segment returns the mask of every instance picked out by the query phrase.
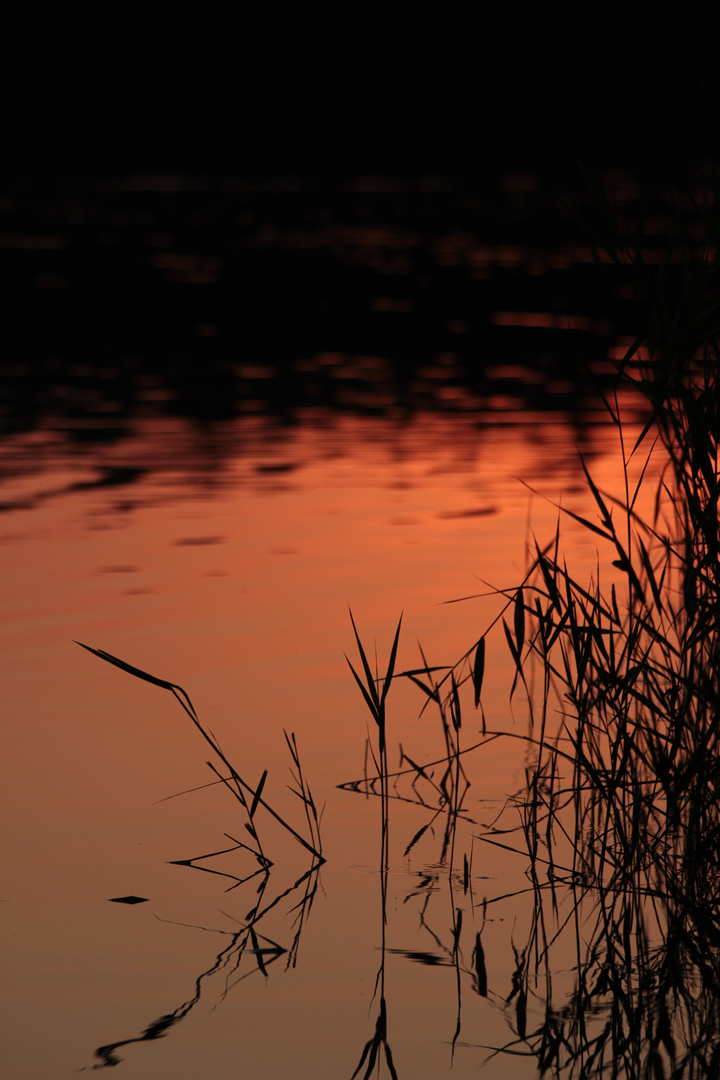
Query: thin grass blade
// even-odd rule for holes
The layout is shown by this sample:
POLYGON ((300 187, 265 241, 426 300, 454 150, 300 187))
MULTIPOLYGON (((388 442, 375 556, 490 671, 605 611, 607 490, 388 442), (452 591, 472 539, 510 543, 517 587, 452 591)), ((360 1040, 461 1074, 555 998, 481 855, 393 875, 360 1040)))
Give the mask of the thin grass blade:
POLYGON ((521 655, 524 642, 524 630, 525 626, 523 589, 519 588, 516 594, 514 612, 514 627, 518 653, 521 655))
POLYGON ((403 615, 401 614, 395 634, 384 682, 380 702, 381 708, 384 703, 390 688, 395 665, 403 615))
POLYGON ((161 679, 133 666, 105 651, 96 649, 78 641, 74 642, 101 659, 142 680, 168 690, 181 689, 178 685, 166 680, 161 679))
POLYGON ((351 609, 349 610, 351 621, 363 667, 366 679, 368 690, 374 704, 376 712, 379 714, 380 704, 375 681, 355 624, 351 609))
POLYGON ((380 721, 379 708, 379 702, 375 693, 372 697, 357 673, 346 654, 346 659, 366 702, 366 703, 376 722, 379 726, 380 721))

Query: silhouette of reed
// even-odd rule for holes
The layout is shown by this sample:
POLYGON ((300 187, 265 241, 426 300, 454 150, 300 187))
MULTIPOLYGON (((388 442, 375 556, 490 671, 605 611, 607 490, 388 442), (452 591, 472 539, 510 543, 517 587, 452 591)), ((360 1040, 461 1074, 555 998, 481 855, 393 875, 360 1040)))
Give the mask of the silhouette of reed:
POLYGON ((391 1079, 397 1080, 397 1073, 387 1035, 387 1006, 385 994, 385 973, 388 875, 389 862, 389 779, 387 753, 387 722, 386 701, 393 678, 402 621, 401 615, 396 629, 385 676, 381 681, 378 675, 374 677, 350 610, 350 616, 363 670, 364 680, 358 675, 350 660, 346 659, 376 725, 378 742, 376 754, 369 738, 367 743, 375 765, 380 787, 381 816, 380 879, 381 907, 381 959, 375 982, 373 1001, 379 998, 379 1007, 373 1036, 365 1043, 360 1059, 351 1079, 355 1080, 362 1073, 362 1080, 368 1080, 377 1066, 379 1070, 383 1054, 391 1079))
MULTIPOLYGON (((265 769, 259 781, 254 788, 241 777, 226 757, 215 737, 204 728, 186 691, 177 684, 161 679, 127 663, 103 650, 96 649, 82 643, 75 642, 99 658, 142 680, 170 691, 224 766, 229 775, 222 777, 216 765, 208 760, 207 765, 245 810, 248 821, 244 822, 244 827, 254 842, 252 846, 234 839, 237 848, 248 850, 256 859, 262 871, 267 871, 273 865, 263 851, 261 840, 256 828, 255 817, 258 806, 262 808, 320 863, 324 862, 319 828, 320 820, 312 795, 303 775, 295 735, 284 732, 295 770, 292 774, 296 786, 293 790, 303 803, 310 839, 306 839, 278 814, 262 797, 268 773, 265 769)), ((227 853, 223 851, 182 861, 189 866, 201 858, 227 853)))
MULTIPOLYGON (((696 254, 673 248, 660 266, 645 261, 641 234, 613 250, 613 258, 632 269, 632 281, 647 301, 647 323, 618 365, 618 384, 628 384, 647 404, 647 421, 631 446, 615 392, 605 402, 620 445, 622 494, 601 491, 581 458, 596 516, 592 519, 562 507, 554 539, 541 548, 536 540, 528 574, 519 588, 499 591, 514 617, 501 622, 515 668, 511 696, 522 685, 528 708, 528 734, 504 736, 524 740, 529 753, 526 789, 513 801, 535 900, 531 937, 516 959, 507 1007, 514 1006, 514 1037, 502 1050, 535 1056, 541 1077, 716 1077, 720 1069, 720 807, 720 540, 718 446, 720 435, 720 354, 717 246, 696 254), (569 516, 599 544, 597 567, 589 582, 572 575, 562 551, 562 519, 569 516), (567 934, 575 940, 574 984, 561 1003, 553 999, 553 960, 567 934)), ((470 651, 442 680, 446 699, 468 678, 470 651)), ((709 230, 718 224, 714 206, 709 230)))
MULTIPOLYGON (((455 664, 402 671, 439 710, 446 738, 446 758, 427 764, 401 748, 401 769, 343 785, 352 790, 390 794, 433 811, 448 805, 450 881, 461 803, 460 692, 468 682, 481 717, 483 744, 493 737, 517 739, 526 749, 526 783, 493 826, 476 833, 480 840, 515 852, 525 860, 534 907, 528 939, 515 949, 510 988, 501 1005, 514 1036, 491 1052, 534 1057, 540 1077, 717 1078, 720 1072, 720 684, 720 483, 717 460, 720 431, 720 316, 717 204, 708 200, 706 248, 672 242, 665 258, 646 258, 642 219, 634 235, 610 218, 611 208, 599 205, 615 266, 627 268, 636 298, 645 305, 645 324, 618 364, 616 388, 603 399, 618 437, 621 493, 601 490, 581 457, 593 516, 559 506, 556 533, 544 546, 533 538, 529 569, 519 586, 493 591, 504 603, 495 621, 455 664), (487 643, 497 625, 515 666, 509 699, 527 702, 527 733, 488 731, 481 701, 487 643), (574 575, 563 552, 563 522, 570 519, 598 544, 597 568, 587 581, 574 575), (646 422, 632 443, 618 402, 621 385, 645 403, 646 422), (559 979, 556 963, 566 969, 569 943, 576 957, 570 981, 559 979)), ((449 957, 458 957, 463 913, 454 904, 449 957)), ((428 822, 413 837, 406 854, 430 826, 428 822)), ((488 994, 479 968, 473 979, 488 994)), ((483 960, 479 938, 473 958, 483 960)), ((442 962, 434 949, 427 964, 442 962)), ((462 966, 457 962, 459 1003, 462 966)))
POLYGON ((259 782, 254 788, 243 779, 225 755, 215 737, 204 728, 188 695, 179 685, 160 679, 105 652, 76 642, 99 658, 142 680, 171 691, 229 774, 225 777, 214 763, 207 764, 218 778, 214 783, 222 783, 241 805, 247 818, 243 826, 251 838, 249 844, 226 834, 233 842, 233 847, 181 860, 174 863, 228 878, 233 882, 226 891, 231 891, 259 877, 260 881, 253 896, 252 905, 238 931, 216 931, 230 936, 230 943, 220 951, 211 967, 197 977, 193 996, 173 1011, 150 1024, 140 1035, 99 1047, 94 1054, 100 1061, 88 1068, 95 1070, 119 1064, 118 1049, 131 1044, 155 1040, 166 1035, 170 1029, 187 1016, 200 999, 204 983, 219 971, 224 973, 223 999, 237 983, 258 971, 267 979, 269 966, 286 955, 286 968, 295 967, 302 933, 316 895, 319 868, 324 863, 320 833, 320 816, 302 769, 295 734, 284 733, 293 764, 291 771, 294 786, 290 789, 302 802, 308 828, 309 839, 305 838, 272 808, 263 797, 268 771, 264 770, 259 782), (311 855, 311 866, 294 884, 269 901, 264 900, 269 887, 273 863, 265 853, 258 828, 256 814, 260 806, 311 855), (293 915, 294 936, 290 946, 285 947, 258 932, 262 921, 284 898, 300 891, 303 884, 306 888, 288 914, 293 915), (257 870, 242 878, 198 863, 241 849, 250 852, 258 864, 257 870), (245 956, 250 958, 249 970, 240 971, 245 956))

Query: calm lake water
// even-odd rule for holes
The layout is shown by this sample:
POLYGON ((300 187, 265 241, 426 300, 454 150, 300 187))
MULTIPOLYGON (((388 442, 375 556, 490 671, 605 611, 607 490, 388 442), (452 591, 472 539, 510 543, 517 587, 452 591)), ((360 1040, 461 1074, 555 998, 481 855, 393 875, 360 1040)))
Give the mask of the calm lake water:
MULTIPOLYGON (((4 1074, 17 1080, 63 1077, 116 1064, 129 1080, 236 1076, 350 1078, 376 1028, 383 928, 380 800, 363 793, 369 715, 343 654, 359 665, 348 606, 367 649, 383 671, 401 611, 398 671, 420 667, 419 641, 431 665, 452 663, 474 644, 503 607, 493 588, 513 588, 523 579, 534 534, 542 545, 555 535, 559 502, 594 520, 577 453, 581 450, 597 483, 620 494, 619 444, 589 377, 604 385, 630 330, 590 287, 590 254, 573 233, 571 189, 560 198, 531 177, 510 178, 493 193, 464 192, 448 181, 355 181, 332 193, 297 179, 262 185, 165 177, 47 188, 29 183, 5 197, 4 274, 13 283, 0 462, 2 477, 4 779, 4 1074), (93 658, 77 640, 182 686, 238 773, 254 788, 267 768, 263 800, 307 837, 283 731, 296 734, 303 772, 322 814, 322 867, 261 805, 253 821, 272 866, 265 875, 237 840, 249 841, 241 808, 206 765, 210 750, 171 694, 93 658)), ((477 839, 523 782, 522 743, 498 739, 467 755, 470 785, 451 858, 441 800, 420 807, 408 777, 399 777, 391 805, 384 963, 387 1041, 399 1077, 475 1076, 492 1049, 518 1038, 511 980, 533 916, 521 857, 477 839), (478 975, 477 934, 482 935, 487 986, 478 975)), ((402 679, 388 695, 390 768, 443 757, 443 731, 416 688, 402 679)), ((490 636, 483 704, 488 729, 525 733, 522 701, 508 701, 513 665, 502 635, 490 636)), ((562 539, 577 576, 593 574, 598 554, 591 534, 565 518, 562 539)), ((536 1059, 500 1054, 484 1076, 535 1076, 536 1059)), ((480 743, 482 719, 466 686, 461 744, 480 743)), ((641 419, 637 400, 624 399, 629 438, 641 419)), ((615 187, 628 206, 638 187, 626 176, 615 187)), ((558 972, 555 994, 561 999, 572 974, 558 972)))

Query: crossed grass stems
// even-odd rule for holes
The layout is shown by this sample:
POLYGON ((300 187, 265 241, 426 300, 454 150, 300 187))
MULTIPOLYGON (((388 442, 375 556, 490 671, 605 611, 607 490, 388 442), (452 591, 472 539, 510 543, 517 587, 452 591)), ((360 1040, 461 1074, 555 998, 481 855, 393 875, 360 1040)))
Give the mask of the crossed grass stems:
MULTIPOLYGON (((122 660, 103 650, 96 649, 80 642, 75 642, 94 655, 139 679, 167 690, 174 696, 228 773, 225 777, 212 760, 206 763, 218 779, 212 783, 223 784, 244 810, 247 818, 243 825, 251 840, 250 844, 226 834, 235 847, 181 861, 185 866, 237 850, 245 850, 253 856, 258 866, 251 876, 269 873, 273 863, 264 852, 260 835, 255 824, 256 812, 260 806, 311 855, 314 864, 318 866, 324 862, 320 832, 320 818, 315 801, 303 773, 295 735, 283 731, 293 765, 291 773, 294 784, 290 789, 302 802, 308 833, 306 838, 284 819, 262 796, 269 771, 264 770, 258 784, 254 787, 242 778, 226 756, 215 736, 203 726, 187 692, 179 685, 157 677, 122 660)), ((242 884, 249 878, 237 879, 237 884, 242 884)))
POLYGON ((317 890, 319 869, 324 862, 320 830, 322 814, 318 809, 303 771, 295 734, 283 732, 291 759, 292 791, 301 802, 307 828, 305 836, 280 815, 263 797, 268 771, 264 770, 255 787, 247 782, 230 762, 213 733, 204 727, 187 692, 179 685, 157 677, 102 650, 76 642, 95 656, 137 678, 168 691, 174 696, 213 752, 222 769, 213 760, 206 763, 216 777, 212 784, 223 785, 241 806, 245 816, 244 827, 250 842, 225 834, 234 846, 174 863, 230 879, 229 892, 257 878, 255 897, 238 930, 216 930, 230 940, 218 953, 212 965, 197 976, 193 995, 174 1010, 149 1024, 141 1034, 98 1047, 94 1053, 96 1064, 86 1067, 93 1071, 116 1066, 123 1060, 117 1052, 125 1047, 162 1038, 198 1005, 205 984, 214 976, 224 972, 225 984, 223 999, 236 984, 256 973, 268 977, 268 967, 284 957, 286 970, 296 966, 302 933, 310 914, 317 890), (271 899, 268 894, 273 863, 264 849, 256 818, 260 807, 301 846, 310 858, 310 865, 296 881, 271 899), (295 901, 288 914, 293 917, 294 936, 288 948, 259 932, 264 920, 287 897, 295 901), (238 851, 248 852, 257 867, 241 878, 203 863, 238 851), (241 971, 246 956, 250 958, 250 970, 241 971))

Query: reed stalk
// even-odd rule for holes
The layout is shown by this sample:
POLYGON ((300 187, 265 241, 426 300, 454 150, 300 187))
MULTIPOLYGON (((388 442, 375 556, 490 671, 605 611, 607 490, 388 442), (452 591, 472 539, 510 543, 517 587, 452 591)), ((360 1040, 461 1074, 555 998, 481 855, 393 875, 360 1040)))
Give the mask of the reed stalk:
POLYGON ((296 771, 293 775, 297 786, 295 792, 303 802, 311 840, 306 839, 278 813, 262 796, 268 773, 265 769, 259 782, 254 788, 242 778, 225 755, 215 737, 204 728, 186 691, 180 685, 159 678, 122 660, 103 650, 96 649, 80 642, 74 642, 94 655, 139 679, 170 691, 228 772, 229 776, 222 776, 216 765, 211 761, 207 762, 208 766, 245 810, 248 819, 243 825, 255 843, 253 848, 236 841, 239 847, 245 847, 252 852, 262 867, 267 870, 272 864, 263 851, 261 840, 256 828, 255 817, 257 809, 261 807, 321 864, 323 862, 317 810, 302 773, 295 737, 285 735, 296 771))

